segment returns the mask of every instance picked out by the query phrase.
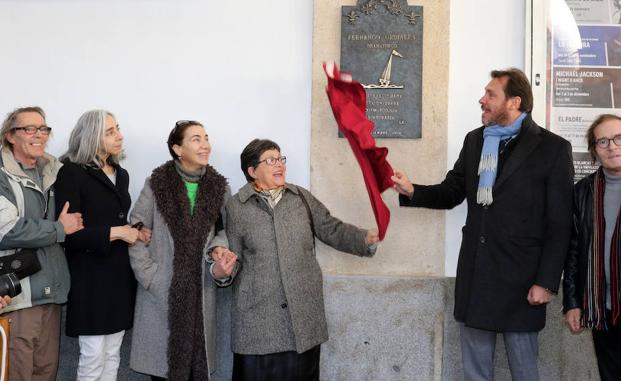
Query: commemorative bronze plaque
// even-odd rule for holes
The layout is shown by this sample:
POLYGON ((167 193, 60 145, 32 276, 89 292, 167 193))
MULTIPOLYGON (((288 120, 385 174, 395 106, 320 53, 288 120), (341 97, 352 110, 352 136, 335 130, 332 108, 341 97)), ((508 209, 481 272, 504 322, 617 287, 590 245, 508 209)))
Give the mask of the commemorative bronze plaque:
POLYGON ((359 0, 356 6, 343 6, 341 21, 341 70, 352 73, 354 79, 362 84, 367 94, 367 116, 376 125, 372 135, 377 138, 421 138, 422 66, 423 6, 408 6, 406 0, 359 0))

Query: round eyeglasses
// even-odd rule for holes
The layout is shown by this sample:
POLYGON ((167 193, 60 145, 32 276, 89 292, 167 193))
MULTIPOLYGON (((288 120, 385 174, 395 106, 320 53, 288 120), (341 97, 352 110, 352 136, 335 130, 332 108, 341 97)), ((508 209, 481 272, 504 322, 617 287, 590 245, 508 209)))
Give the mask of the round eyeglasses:
POLYGON ((597 146, 598 147, 602 149, 609 147, 611 140, 617 146, 621 146, 621 135, 617 135, 612 138, 606 138, 606 137, 598 139, 595 142, 597 146))

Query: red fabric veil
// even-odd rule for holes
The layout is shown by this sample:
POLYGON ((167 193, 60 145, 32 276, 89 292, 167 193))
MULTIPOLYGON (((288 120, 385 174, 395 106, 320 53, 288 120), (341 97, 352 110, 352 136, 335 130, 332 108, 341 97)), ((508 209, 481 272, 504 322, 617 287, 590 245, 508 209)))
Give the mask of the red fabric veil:
POLYGON ((340 131, 348 141, 361 169, 378 228, 380 240, 383 240, 390 220, 390 212, 381 197, 381 193, 393 185, 391 178, 393 170, 386 158, 389 149, 383 147, 377 147, 371 133, 375 126, 366 116, 366 92, 360 83, 353 81, 351 75, 347 73, 341 73, 335 63, 324 63, 324 68, 328 81, 326 90, 332 110, 340 131))

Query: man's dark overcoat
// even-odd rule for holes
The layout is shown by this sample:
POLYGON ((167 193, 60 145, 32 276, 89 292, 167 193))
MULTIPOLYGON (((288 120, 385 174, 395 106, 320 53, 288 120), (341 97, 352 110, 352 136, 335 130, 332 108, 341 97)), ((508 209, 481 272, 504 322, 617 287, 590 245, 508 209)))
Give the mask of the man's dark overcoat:
POLYGON ((463 232, 456 277, 454 317, 470 327, 500 332, 514 331, 519 332, 540 331, 545 325, 545 305, 533 306, 528 303, 527 296, 531 285, 536 284, 555 292, 558 288, 570 237, 573 179, 573 169, 570 143, 534 123, 529 115, 524 120, 518 137, 509 143, 499 158, 499 172, 493 190, 493 203, 488 206, 477 205, 476 198, 479 177, 477 173, 483 142, 483 126, 467 134, 458 159, 441 184, 427 186, 414 184, 415 190, 412 199, 400 195, 400 205, 444 209, 454 208, 466 198, 468 207, 467 217, 463 232))

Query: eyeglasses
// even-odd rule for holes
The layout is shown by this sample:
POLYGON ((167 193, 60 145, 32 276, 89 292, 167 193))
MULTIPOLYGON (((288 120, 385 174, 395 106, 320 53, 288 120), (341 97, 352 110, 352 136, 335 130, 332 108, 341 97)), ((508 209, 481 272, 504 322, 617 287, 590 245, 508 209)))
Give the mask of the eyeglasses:
POLYGON ((176 122, 174 127, 172 131, 171 132, 171 136, 174 135, 179 128, 183 128, 187 126, 196 125, 201 126, 203 125, 199 122, 192 120, 180 120, 176 122))
POLYGON ((180 120, 175 123, 175 128, 183 127, 189 125, 200 125, 202 124, 198 122, 193 120, 180 120))
POLYGON ((34 135, 37 131, 41 133, 43 135, 49 135, 52 129, 51 127, 45 125, 41 126, 28 125, 28 126, 15 127, 11 130, 20 130, 24 131, 27 135, 34 135))
POLYGON ((282 156, 277 158, 271 157, 268 158, 257 162, 255 166, 257 166, 261 163, 265 162, 268 166, 272 166, 276 165, 277 162, 279 162, 283 164, 286 164, 286 156, 282 156))
POLYGON ((203 125, 199 122, 192 120, 180 120, 176 122, 174 127, 170 133, 167 142, 168 144, 172 144, 171 142, 171 138, 176 135, 179 129, 188 126, 193 125, 197 125, 201 126, 203 125))
POLYGON ((616 146, 621 146, 621 135, 617 135, 612 138, 606 138, 606 137, 598 139, 595 142, 597 146, 598 147, 603 149, 607 148, 612 140, 616 146))

